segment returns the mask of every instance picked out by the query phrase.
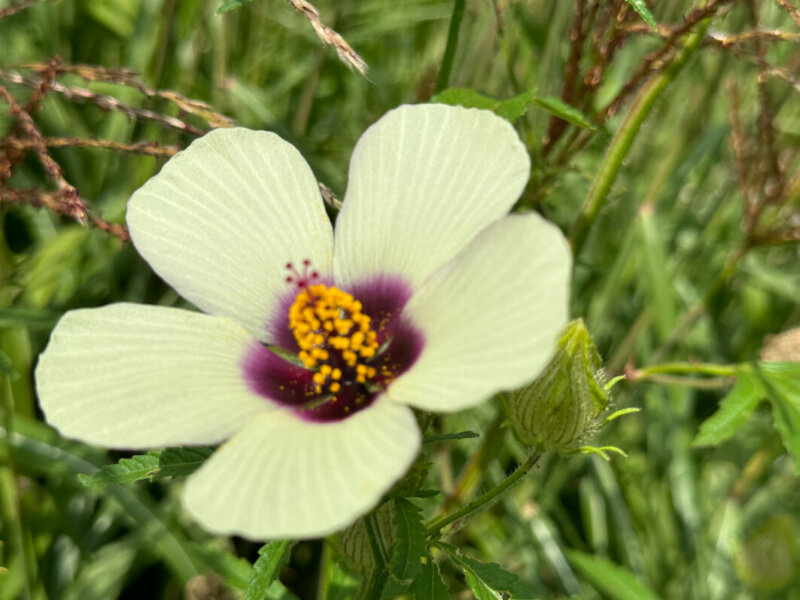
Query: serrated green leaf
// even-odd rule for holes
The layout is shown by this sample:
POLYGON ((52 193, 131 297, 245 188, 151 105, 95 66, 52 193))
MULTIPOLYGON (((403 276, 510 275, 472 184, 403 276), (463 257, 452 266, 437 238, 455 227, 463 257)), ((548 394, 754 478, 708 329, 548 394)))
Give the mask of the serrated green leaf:
POLYGON ((136 455, 130 458, 122 459, 116 464, 105 466, 92 476, 80 475, 79 479, 83 485, 96 490, 107 485, 129 483, 145 479, 152 481, 169 477, 185 476, 197 469, 208 457, 213 452, 213 448, 203 447, 190 447, 188 448, 170 448, 163 451, 151 451, 144 455, 136 455))
POLYGON ((503 596, 498 592, 492 590, 481 581, 471 570, 465 568, 464 572, 467 583, 474 595, 476 600, 505 600, 503 596))
POLYGON ((242 7, 249 3, 252 0, 227 0, 215 10, 215 15, 218 16, 225 13, 242 7))
POLYGON ((449 590, 442 580, 438 567, 432 557, 428 554, 425 559, 415 583, 414 592, 416 600, 450 600, 451 596, 449 590))
POLYGON ((480 437, 478 433, 471 431, 462 431, 464 432, 426 436, 423 439, 423 444, 428 444, 436 442, 455 440, 468 439, 480 437))
POLYGON ((411 502, 402 498, 396 498, 394 502, 394 509, 393 522, 396 539, 392 549, 392 554, 390 562, 390 573, 400 581, 413 581, 419 573, 422 567, 422 560, 426 553, 426 529, 423 523, 421 509, 411 502))
POLYGON ((151 481, 168 477, 176 477, 185 476, 193 472, 213 453, 214 449, 210 447, 187 447, 183 448, 168 448, 160 452, 153 452, 153 454, 158 454, 158 466, 156 470, 152 471, 149 475, 151 481))
POLYGON ((658 26, 654 17, 648 8, 644 0, 627 0, 628 3, 639 15, 654 31, 658 32, 658 26))
POLYGON ((737 374, 736 383, 729 393, 723 398, 717 411, 701 424, 699 432, 692 442, 692 446, 716 446, 736 433, 744 424, 758 405, 764 396, 764 391, 762 386, 748 370, 742 369, 737 374))
MULTIPOLYGON (((444 543, 437 543, 437 545, 446 551, 451 559, 463 569, 466 577, 470 575, 481 583, 488 593, 495 594, 484 597, 488 598, 503 597, 499 592, 510 592, 514 598, 524 598, 532 596, 533 592, 516 575, 505 570, 498 563, 484 563, 467 556, 454 546, 444 543)), ((474 588, 470 585, 477 598, 478 594, 474 588)), ((479 596, 478 600, 483 600, 479 596)))
POLYGON ((785 447, 794 460, 796 472, 800 475, 800 363, 778 362, 764 362, 757 365, 755 369, 756 374, 763 386, 767 397, 771 404, 776 429, 780 435, 785 447))
POLYGON ((544 109, 559 118, 570 123, 593 131, 598 129, 582 112, 559 99, 554 97, 546 97, 540 98, 532 98, 531 103, 544 109))
POLYGON ((498 100, 490 97, 468 88, 449 88, 432 97, 430 102, 435 102, 472 108, 478 108, 493 111, 499 116, 513 122, 524 114, 534 98, 533 92, 526 92, 506 100, 498 100))
POLYGON ((113 484, 129 483, 148 478, 148 474, 158 468, 158 456, 150 453, 144 455, 136 455, 130 458, 122 459, 116 464, 108 465, 100 469, 93 475, 79 475, 78 479, 87 487, 97 489, 113 484))
POLYGON ((263 600, 268 594, 272 583, 276 580, 283 565, 288 561, 291 547, 295 542, 287 540, 268 542, 258 550, 259 557, 253 565, 253 574, 248 584, 245 594, 245 600, 263 600))
POLYGON ((568 561, 598 590, 602 592, 614 600, 658 600, 658 597, 652 589, 640 580, 626 568, 599 557, 573 550, 567 552, 568 561))

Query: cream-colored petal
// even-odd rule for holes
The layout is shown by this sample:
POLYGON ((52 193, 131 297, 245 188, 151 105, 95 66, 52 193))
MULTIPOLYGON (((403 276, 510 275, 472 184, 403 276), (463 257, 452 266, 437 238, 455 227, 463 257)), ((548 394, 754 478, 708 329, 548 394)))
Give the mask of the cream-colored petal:
POLYGON ((505 215, 520 195, 529 177, 530 163, 526 150, 511 125, 491 112, 436 104, 400 107, 388 113, 366 131, 357 144, 351 160, 346 198, 336 223, 335 268, 337 282, 345 288, 379 274, 400 277, 415 289, 436 269, 454 256, 484 227, 505 215))
POLYGON ((186 444, 209 444, 223 441, 272 406, 248 389, 240 364, 249 347, 257 342, 240 326, 227 319, 174 308, 121 303, 98 308, 70 311, 58 322, 36 368, 35 377, 40 404, 47 421, 65 436, 103 447, 134 449, 186 444))
POLYGON ((434 274, 409 301, 403 315, 422 331, 425 339, 423 352, 411 368, 389 387, 387 394, 396 401, 427 410, 450 412, 473 406, 499 391, 512 389, 534 378, 545 365, 552 353, 557 336, 567 320, 571 256, 565 239, 558 229, 535 214, 508 216, 483 231, 466 250, 434 274))
POLYGON ((412 410, 380 396, 373 405, 342 421, 321 423, 302 420, 289 411, 277 411, 258 419, 224 445, 188 480, 184 493, 184 505, 205 528, 216 533, 240 535, 255 540, 282 538, 307 538, 323 536, 343 528, 371 509, 411 465, 420 448, 421 436, 412 410))
POLYGON ((283 296, 288 292, 286 263, 291 262, 299 267, 306 258, 324 278, 331 274, 333 240, 330 223, 323 206, 314 175, 298 151, 275 134, 236 128, 213 130, 171 159, 161 170, 133 195, 128 205, 127 218, 134 245, 155 271, 181 294, 205 312, 234 319, 263 341, 274 339, 267 329, 283 296))

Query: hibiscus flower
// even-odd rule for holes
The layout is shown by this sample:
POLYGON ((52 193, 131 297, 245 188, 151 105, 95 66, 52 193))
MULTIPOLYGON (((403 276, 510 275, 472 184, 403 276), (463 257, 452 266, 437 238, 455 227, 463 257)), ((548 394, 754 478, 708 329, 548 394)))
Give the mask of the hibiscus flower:
POLYGON ((135 247, 157 274, 202 311, 124 303, 67 312, 56 326, 36 369, 37 392, 47 420, 65 436, 108 448, 140 449, 176 445, 223 445, 185 482, 184 506, 207 530, 257 539, 317 537, 339 530, 373 508, 408 469, 420 450, 421 435, 413 410, 448 412, 465 409, 535 378, 548 359, 567 316, 570 252, 560 231, 536 214, 506 215, 529 179, 529 156, 511 125, 488 111, 432 104, 400 107, 381 118, 359 140, 352 156, 346 197, 333 229, 314 176, 299 152, 275 134, 238 128, 213 130, 174 157, 129 200, 127 220, 135 247))

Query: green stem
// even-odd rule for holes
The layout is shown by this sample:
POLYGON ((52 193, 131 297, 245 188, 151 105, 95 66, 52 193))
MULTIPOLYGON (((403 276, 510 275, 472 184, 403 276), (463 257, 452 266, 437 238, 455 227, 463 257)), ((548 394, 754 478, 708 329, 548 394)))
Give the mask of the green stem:
POLYGON ((465 0, 454 0, 454 6, 449 26, 447 43, 443 57, 440 71, 437 80, 435 91, 437 93, 442 91, 448 87, 449 82, 458 41, 459 31, 463 17, 465 6, 465 0))
POLYGON ((658 374, 689 374, 706 375, 714 377, 732 377, 736 375, 736 367, 732 365, 723 365, 708 363, 680 362, 671 362, 654 365, 637 369, 633 379, 636 380, 658 374))
POLYGON ((25 542, 25 533, 19 508, 19 499, 14 468, 13 453, 9 440, 9 432, 13 431, 12 427, 14 410, 10 382, 4 375, 0 374, 0 415, 2 415, 2 438, 6 447, 6 461, 0 461, 0 516, 6 527, 9 543, 10 554, 20 556, 19 566, 22 573, 23 587, 20 593, 21 600, 26 600, 32 597, 32 584, 35 580, 35 555, 25 542))
POLYGON ((683 49, 677 53, 667 66, 644 86, 638 94, 620 127, 615 134, 592 184, 570 236, 574 256, 578 257, 598 216, 606 201, 610 190, 641 126, 666 88, 676 77, 700 45, 711 20, 707 19, 701 22, 696 32, 685 41, 683 49))
POLYGON ((513 489, 539 460, 541 454, 533 453, 508 477, 502 482, 459 510, 435 519, 426 526, 428 536, 439 537, 443 528, 458 520, 473 516, 477 513, 488 508, 513 489))
POLYGON ((482 436, 479 447, 470 457, 458 476, 454 491, 444 502, 443 509, 447 510, 454 506, 470 499, 478 488, 487 466, 497 455, 502 447, 507 430, 504 426, 506 419, 506 412, 498 403, 497 412, 493 420, 482 436))
POLYGON ((728 377, 708 378, 700 378, 671 375, 660 375, 656 374, 642 379, 638 379, 635 381, 649 381, 655 383, 666 385, 674 385, 697 389, 715 389, 724 388, 730 386, 732 382, 732 378, 728 377))
POLYGON ((386 585, 388 578, 388 553, 383 543, 378 522, 374 512, 366 516, 364 520, 365 527, 367 534, 374 561, 374 564, 372 572, 361 596, 362 600, 376 600, 380 598, 386 585))

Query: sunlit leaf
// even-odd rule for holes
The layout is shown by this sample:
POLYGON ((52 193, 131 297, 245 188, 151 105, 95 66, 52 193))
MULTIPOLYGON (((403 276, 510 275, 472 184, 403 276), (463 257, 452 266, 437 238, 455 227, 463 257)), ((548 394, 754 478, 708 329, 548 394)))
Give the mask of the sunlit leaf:
POLYGON ((762 386, 749 370, 741 369, 737 374, 736 383, 729 393, 723 398, 717 411, 702 424, 699 432, 692 442, 693 446, 715 446, 734 435, 744 424, 758 405, 764 396, 764 391, 762 386))
POLYGON ((598 128, 592 123, 588 119, 582 112, 559 99, 554 97, 544 97, 540 98, 533 98, 530 102, 542 108, 559 118, 572 124, 594 131, 598 128))
POLYGON ((755 371, 763 386, 767 397, 771 404, 775 426, 787 450, 794 459, 796 472, 800 475, 800 363, 764 362, 757 365, 755 371))
POLYGON ((445 550, 450 558, 463 569, 469 583, 470 579, 474 582, 470 583, 470 587, 479 600, 499 598, 503 598, 502 592, 508 592, 515 598, 526 598, 531 597, 533 593, 516 575, 505 570, 499 565, 495 563, 485 563, 469 557, 454 546, 442 543, 436 544, 445 550))
POLYGON ((519 118, 524 114, 534 98, 533 92, 525 92, 508 100, 497 100, 468 88, 449 88, 431 98, 432 102, 489 110, 512 122, 519 118))
POLYGON ((259 549, 259 556, 253 565, 253 574, 245 591, 245 600, 262 600, 268 595, 271 585, 277 578, 283 565, 288 561, 293 541, 281 540, 267 543, 259 549))
POLYGON ((144 455, 136 455, 130 458, 122 459, 116 464, 105 466, 92 476, 80 475, 79 479, 85 486, 96 489, 111 484, 129 483, 145 479, 152 481, 168 477, 174 477, 185 476, 197 469, 213 452, 213 448, 201 447, 192 447, 188 448, 171 448, 161 451, 151 451, 144 455))

